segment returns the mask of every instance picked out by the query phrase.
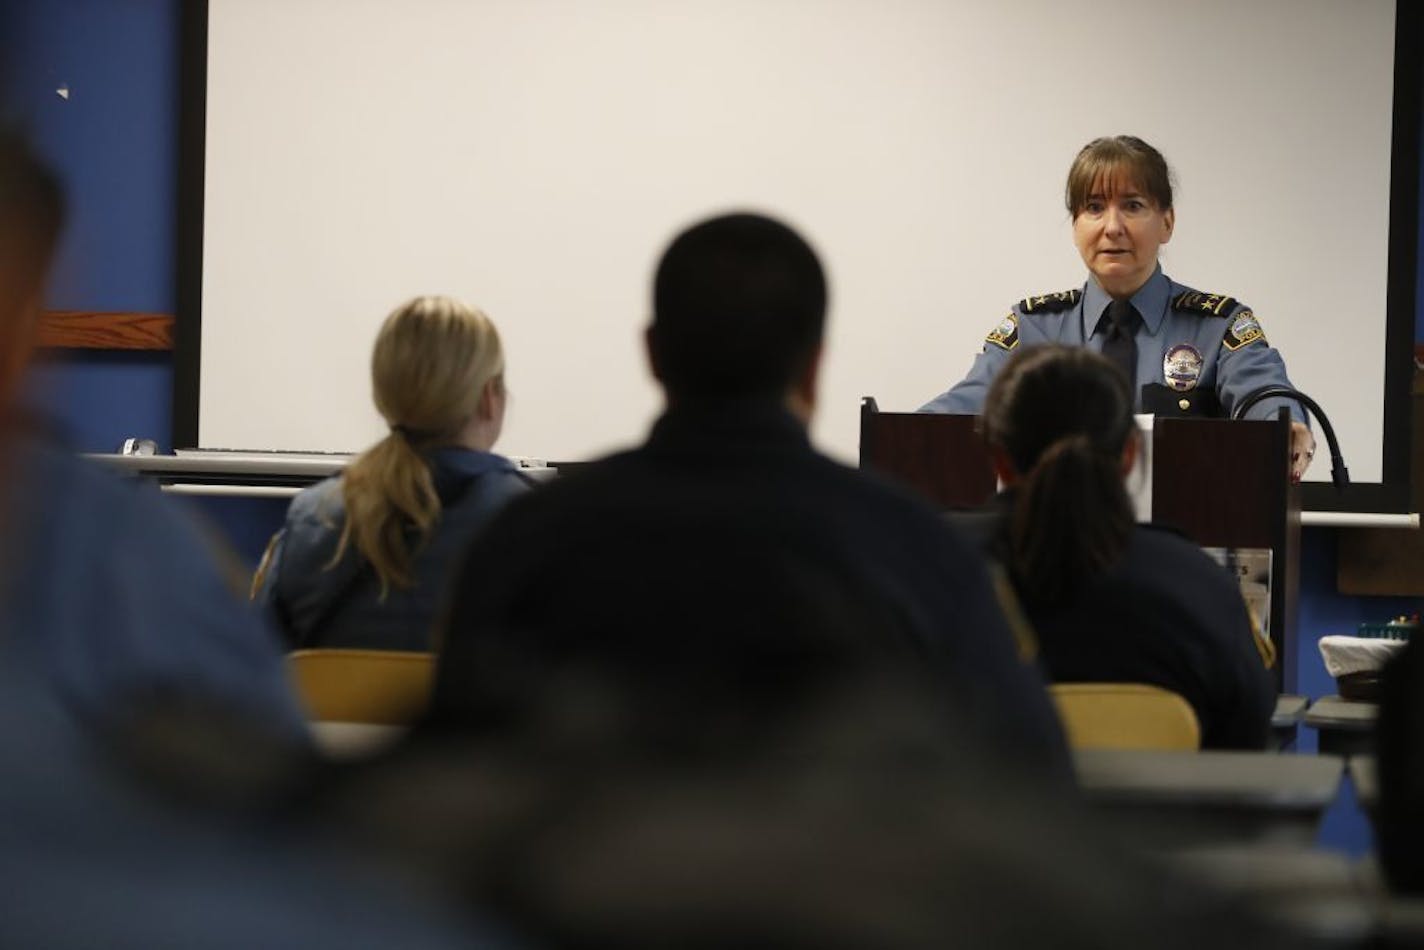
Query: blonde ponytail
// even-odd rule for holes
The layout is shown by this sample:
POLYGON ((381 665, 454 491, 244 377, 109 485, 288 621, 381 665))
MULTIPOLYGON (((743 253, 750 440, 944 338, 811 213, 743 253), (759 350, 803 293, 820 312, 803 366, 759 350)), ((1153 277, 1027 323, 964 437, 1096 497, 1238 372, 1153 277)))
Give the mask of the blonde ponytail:
POLYGON ((501 343, 492 322, 481 312, 448 297, 419 297, 392 312, 381 328, 372 355, 373 400, 391 427, 390 434, 349 464, 343 475, 345 522, 332 563, 336 563, 351 545, 375 570, 384 595, 391 586, 410 588, 415 582, 412 566, 413 553, 432 535, 442 507, 425 454, 438 446, 453 444, 477 410, 485 384, 502 376, 504 365, 501 343))

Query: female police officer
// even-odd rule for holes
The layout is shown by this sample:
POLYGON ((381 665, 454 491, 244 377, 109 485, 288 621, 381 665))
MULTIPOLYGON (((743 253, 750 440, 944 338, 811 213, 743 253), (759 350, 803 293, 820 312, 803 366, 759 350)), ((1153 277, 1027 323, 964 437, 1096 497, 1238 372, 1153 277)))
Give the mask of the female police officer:
MULTIPOLYGON (((1290 386, 1280 353, 1268 344, 1260 323, 1249 308, 1227 295, 1201 292, 1169 280, 1158 264, 1158 249, 1171 239, 1175 222, 1170 175, 1165 159, 1155 148, 1134 136, 1115 136, 1093 140, 1080 151, 1067 176, 1066 203, 1073 222, 1074 242, 1091 276, 1082 288, 1024 298, 990 332, 967 377, 923 407, 923 411, 979 413, 988 387, 1009 354, 1019 346, 1053 342, 1099 350, 1127 374, 1141 411, 1198 415, 1229 415, 1238 401, 1266 385, 1290 386)), ((1314 455, 1314 440, 1297 403, 1266 398, 1247 411, 1252 418, 1273 418, 1282 404, 1292 415, 1292 476, 1298 480, 1314 455)))

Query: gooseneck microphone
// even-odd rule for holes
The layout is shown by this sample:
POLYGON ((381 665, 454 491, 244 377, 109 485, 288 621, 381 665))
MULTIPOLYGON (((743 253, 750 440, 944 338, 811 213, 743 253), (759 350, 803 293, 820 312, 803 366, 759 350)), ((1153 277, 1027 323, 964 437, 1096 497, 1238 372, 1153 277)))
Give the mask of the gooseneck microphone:
POLYGON ((1320 406, 1310 397, 1293 388, 1277 385, 1271 385, 1253 391, 1241 399, 1233 408, 1231 419, 1240 420, 1248 409, 1264 399, 1281 397, 1293 399, 1303 405, 1319 423, 1326 440, 1331 456, 1331 478, 1337 490, 1341 492, 1349 485, 1348 470, 1344 462, 1334 430, 1320 406))

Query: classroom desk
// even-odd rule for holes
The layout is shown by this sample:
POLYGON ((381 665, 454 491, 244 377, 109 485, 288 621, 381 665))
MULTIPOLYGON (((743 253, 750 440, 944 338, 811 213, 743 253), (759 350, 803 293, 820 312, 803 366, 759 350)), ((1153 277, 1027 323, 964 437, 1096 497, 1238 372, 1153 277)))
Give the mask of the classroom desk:
POLYGON ((1303 845, 1271 843, 1233 843, 1179 849, 1165 857, 1165 864, 1174 872, 1204 883, 1221 892, 1249 897, 1256 903, 1266 899, 1293 902, 1302 898, 1312 899, 1322 896, 1350 896, 1379 893, 1379 883, 1373 869, 1342 853, 1303 845))
POLYGON ((1319 735, 1319 749, 1321 753, 1349 757, 1357 755, 1372 755, 1376 749, 1374 729, 1378 714, 1378 704, 1345 700, 1337 696, 1327 696, 1315 701, 1307 711, 1304 720, 1306 725, 1317 730, 1319 735))
POLYGON ((1351 758, 1348 763, 1348 771, 1355 790, 1356 799, 1361 809, 1373 819, 1374 810, 1378 800, 1379 788, 1376 757, 1372 755, 1359 755, 1351 758))
POLYGON ((1230 842, 1278 842, 1308 844, 1314 840, 1322 816, 1337 795, 1344 763, 1339 757, 1283 755, 1269 752, 1180 752, 1133 750, 1090 749, 1074 751, 1075 768, 1085 799, 1112 823, 1128 833, 1135 842, 1149 847, 1174 848, 1230 842))
POLYGON ((1308 697, 1292 694, 1280 694, 1277 698, 1271 721, 1271 749, 1282 750, 1290 748, 1296 740, 1299 724, 1305 715, 1309 702, 1308 697))
POLYGON ((352 759, 374 754, 396 743, 406 733, 406 728, 401 726, 331 721, 313 721, 308 723, 318 750, 328 757, 334 759, 352 759))

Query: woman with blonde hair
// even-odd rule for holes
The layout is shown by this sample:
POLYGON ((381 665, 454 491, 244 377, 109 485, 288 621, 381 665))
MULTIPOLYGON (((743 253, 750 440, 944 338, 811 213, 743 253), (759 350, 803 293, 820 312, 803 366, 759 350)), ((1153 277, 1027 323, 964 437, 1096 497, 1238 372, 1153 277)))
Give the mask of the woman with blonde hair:
POLYGON ((501 432, 506 405, 503 352, 495 325, 481 312, 449 297, 426 296, 413 299, 390 314, 379 331, 372 357, 373 399, 390 432, 338 475, 303 491, 293 500, 283 528, 274 536, 254 581, 254 598, 269 606, 292 648, 350 647, 430 650, 430 628, 450 569, 467 542, 501 505, 530 486, 528 480, 506 459, 491 451, 501 432))

